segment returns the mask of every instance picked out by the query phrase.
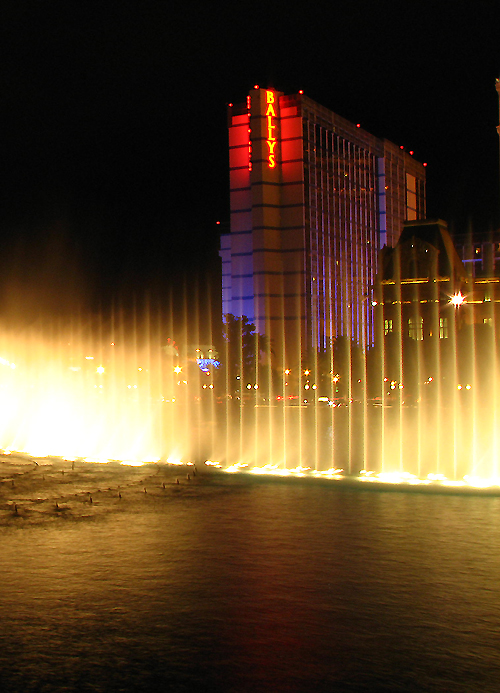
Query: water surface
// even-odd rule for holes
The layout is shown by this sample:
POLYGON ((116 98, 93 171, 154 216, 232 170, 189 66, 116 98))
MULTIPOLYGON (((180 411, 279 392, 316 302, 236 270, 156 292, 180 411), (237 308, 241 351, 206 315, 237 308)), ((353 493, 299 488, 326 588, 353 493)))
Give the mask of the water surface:
POLYGON ((216 475, 161 492, 123 494, 122 501, 101 514, 53 513, 49 521, 33 523, 28 516, 1 525, 0 632, 0 689, 4 691, 235 691, 497 691, 500 672, 498 637, 500 630, 500 498, 387 493, 340 489, 333 484, 262 480, 248 476, 216 475))

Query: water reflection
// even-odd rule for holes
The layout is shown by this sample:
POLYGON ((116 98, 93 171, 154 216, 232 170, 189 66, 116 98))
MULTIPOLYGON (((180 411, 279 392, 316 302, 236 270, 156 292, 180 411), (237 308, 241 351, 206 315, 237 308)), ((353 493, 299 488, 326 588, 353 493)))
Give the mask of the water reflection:
POLYGON ((182 494, 134 495, 118 510, 83 521, 76 519, 34 526, 4 528, 2 542, 4 572, 0 589, 2 614, 0 659, 3 690, 87 690, 108 691, 157 690, 162 687, 184 690, 347 690, 399 689, 404 690, 496 690, 499 662, 495 640, 500 622, 498 582, 500 547, 499 499, 362 493, 281 481, 270 484, 251 477, 211 476, 182 494))

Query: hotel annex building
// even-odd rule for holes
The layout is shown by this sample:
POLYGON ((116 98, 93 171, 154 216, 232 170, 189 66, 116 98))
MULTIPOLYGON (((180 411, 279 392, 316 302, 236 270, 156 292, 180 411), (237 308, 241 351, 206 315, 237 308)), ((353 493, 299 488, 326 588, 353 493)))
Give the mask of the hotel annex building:
POLYGON ((373 342, 374 329, 372 299, 379 250, 385 245, 395 246, 405 221, 425 218, 425 168, 397 145, 374 136, 302 94, 286 95, 273 89, 262 89, 256 86, 242 104, 228 106, 231 220, 229 233, 221 237, 222 279, 222 306, 224 314, 244 315, 271 339, 275 356, 283 365, 297 360, 307 348, 327 349, 337 336, 347 336, 365 347, 373 342))

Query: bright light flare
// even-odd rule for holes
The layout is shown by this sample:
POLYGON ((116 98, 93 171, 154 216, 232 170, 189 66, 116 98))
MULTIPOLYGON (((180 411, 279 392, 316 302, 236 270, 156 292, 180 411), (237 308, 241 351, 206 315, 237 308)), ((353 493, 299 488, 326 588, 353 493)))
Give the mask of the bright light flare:
POLYGON ((465 301, 465 297, 459 290, 459 292, 451 296, 450 301, 450 303, 456 307, 458 307, 462 305, 465 301))
POLYGON ((166 461, 167 464, 177 466, 181 466, 184 464, 183 463, 180 457, 176 456, 169 456, 166 461))

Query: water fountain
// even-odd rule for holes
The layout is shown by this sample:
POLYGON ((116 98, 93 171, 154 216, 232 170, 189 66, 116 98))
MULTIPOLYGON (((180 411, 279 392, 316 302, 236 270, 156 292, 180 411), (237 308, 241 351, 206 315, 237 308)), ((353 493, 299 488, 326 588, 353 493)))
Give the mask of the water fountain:
POLYGON ((495 281, 474 282, 450 266, 447 273, 428 270, 407 272, 403 250, 395 250, 391 272, 381 273, 372 303, 377 331, 374 344, 363 348, 347 338, 337 339, 333 349, 324 353, 306 352, 294 363, 277 366, 272 352, 244 321, 235 321, 236 331, 226 343, 213 331, 210 338, 218 347, 202 346, 197 314, 174 326, 178 344, 165 335, 174 333, 173 317, 146 307, 127 316, 120 309, 100 318, 80 315, 69 320, 46 319, 33 328, 3 328, 0 333, 0 447, 7 453, 13 451, 35 457, 48 456, 97 461, 118 460, 134 464, 154 461, 203 463, 230 471, 250 471, 254 473, 359 480, 365 483, 402 482, 412 485, 489 486, 499 484, 497 366, 495 307, 498 300, 495 281))

